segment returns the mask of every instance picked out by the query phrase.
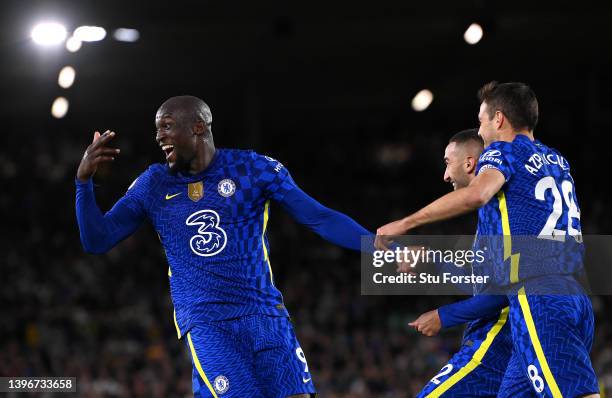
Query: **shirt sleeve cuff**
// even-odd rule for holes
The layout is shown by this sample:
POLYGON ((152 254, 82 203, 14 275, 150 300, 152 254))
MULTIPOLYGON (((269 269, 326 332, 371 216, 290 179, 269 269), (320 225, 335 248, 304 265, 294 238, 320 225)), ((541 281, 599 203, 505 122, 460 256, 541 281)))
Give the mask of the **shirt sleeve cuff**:
POLYGON ((78 187, 84 187, 88 186, 92 188, 93 188, 93 182, 92 178, 89 178, 87 181, 83 182, 79 180, 79 179, 75 177, 75 185, 78 187))
POLYGON ((508 181, 510 176, 509 176, 507 172, 496 166, 491 164, 484 164, 479 170, 479 174, 486 169, 493 169, 498 171, 503 175, 506 182, 508 181))
POLYGON ((442 329, 445 329, 447 324, 447 311, 446 306, 442 306, 438 308, 438 315, 440 319, 442 329))

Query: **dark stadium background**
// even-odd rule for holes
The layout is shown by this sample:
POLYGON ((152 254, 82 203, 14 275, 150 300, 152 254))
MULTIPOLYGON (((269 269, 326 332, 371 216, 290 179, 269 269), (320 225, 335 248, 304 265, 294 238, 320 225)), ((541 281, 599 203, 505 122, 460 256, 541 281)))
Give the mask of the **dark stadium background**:
MULTIPOLYGON (((370 230, 422 206, 451 187, 442 181, 444 144, 451 134, 477 125, 477 88, 491 80, 528 82, 538 94, 541 114, 536 137, 563 152, 571 163, 582 210, 583 232, 590 234, 612 233, 609 193, 609 135, 612 128, 612 34, 609 14, 590 2, 561 3, 474 1, 457 2, 357 1, 350 2, 212 1, 137 2, 101 1, 3 1, 1 5, 0 71, 2 138, 0 149, 0 203, 2 211, 0 251, 0 376, 76 376, 82 397, 184 397, 191 393, 191 365, 183 343, 176 340, 163 253, 153 229, 147 226, 105 256, 89 256, 81 250, 74 212, 74 180, 77 164, 95 129, 114 129, 122 152, 117 162, 96 174, 98 203, 107 210, 147 165, 164 159, 154 140, 154 116, 157 108, 169 95, 190 94, 203 98, 212 108, 214 137, 217 147, 251 148, 281 160, 304 190, 327 205, 351 215, 370 230), (80 25, 138 28, 142 37, 135 43, 120 43, 110 39, 85 45, 77 52, 35 46, 28 36, 33 25, 41 19, 58 19, 70 30, 80 25), (434 93, 434 102, 420 114, 409 106, 414 95, 425 87, 434 93), (64 65, 72 65, 77 71, 75 84, 66 90, 57 86, 57 74, 64 65), (484 28, 484 39, 473 47, 463 41, 463 31, 474 21, 484 28), (71 102, 68 115, 60 120, 50 117, 51 102, 61 94, 71 102)), ((322 397, 412 397, 458 347, 461 330, 456 329, 426 339, 405 326, 419 313, 455 299, 451 297, 369 297, 359 295, 359 255, 330 245, 273 206, 269 232, 272 265, 322 397)), ((601 382, 612 389, 612 298, 592 297, 596 315, 596 336, 592 357, 601 382)), ((467 218, 422 229, 422 233, 471 233, 475 219, 467 218)))

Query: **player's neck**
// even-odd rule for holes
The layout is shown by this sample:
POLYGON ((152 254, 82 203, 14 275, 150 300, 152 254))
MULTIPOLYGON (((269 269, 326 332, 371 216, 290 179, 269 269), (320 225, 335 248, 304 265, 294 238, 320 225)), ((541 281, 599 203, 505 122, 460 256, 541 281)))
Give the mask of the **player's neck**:
POLYGON ((205 170, 209 166, 213 159, 215 154, 216 150, 214 143, 210 142, 201 146, 198 150, 197 156, 190 162, 188 173, 194 175, 199 173, 205 170))
POLYGON ((522 131, 506 130, 508 131, 503 131, 499 133, 499 137, 498 141, 513 142, 516 137, 520 135, 523 135, 527 137, 532 141, 534 141, 534 139, 533 132, 527 131, 522 131))

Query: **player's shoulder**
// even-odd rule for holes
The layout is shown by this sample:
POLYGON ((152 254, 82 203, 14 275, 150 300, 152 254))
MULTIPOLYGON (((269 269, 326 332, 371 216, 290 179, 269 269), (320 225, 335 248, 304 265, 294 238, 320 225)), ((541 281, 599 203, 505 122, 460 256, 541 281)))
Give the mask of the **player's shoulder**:
POLYGON ((168 167, 166 164, 158 163, 151 164, 147 169, 146 168, 143 172, 138 178, 145 178, 149 180, 156 181, 160 181, 164 179, 169 175, 168 171, 168 167))
POLYGON ((484 149, 479 159, 481 162, 483 161, 495 159, 512 153, 513 151, 512 143, 507 142, 503 141, 497 141, 492 143, 484 149))
POLYGON ((218 149, 217 151, 220 163, 224 166, 228 166, 236 168, 242 166, 251 169, 253 165, 260 161, 260 155, 254 151, 249 149, 240 149, 224 148, 222 149, 218 149))
POLYGON ((144 174, 148 174, 153 176, 160 175, 164 175, 168 173, 168 169, 166 164, 158 163, 154 163, 149 166, 143 173, 144 174))
POLYGON ((560 150, 557 149, 553 147, 547 145, 538 140, 534 140, 534 144, 538 149, 540 151, 545 153, 548 152, 553 153, 556 155, 563 156, 560 150))
POLYGON ((161 182, 168 174, 167 165, 159 163, 154 163, 148 167, 139 175, 135 178, 129 187, 128 190, 132 188, 137 185, 142 186, 149 186, 156 182, 161 182))
POLYGON ((243 169, 243 173, 252 174, 255 176, 268 175, 274 175, 282 172, 286 172, 283 165, 276 159, 268 155, 261 154, 253 150, 237 149, 221 149, 219 155, 224 166, 228 166, 232 169, 239 171, 243 169))
POLYGON ((543 154, 549 162, 560 165, 564 170, 570 170, 570 164, 568 160, 561 152, 561 151, 553 147, 548 146, 541 142, 535 139, 534 144, 539 152, 543 154))
POLYGON ((223 156, 226 161, 232 163, 242 163, 240 162, 248 163, 249 166, 259 169, 267 167, 277 167, 280 162, 274 158, 270 156, 265 154, 261 154, 253 150, 237 149, 223 149, 223 156))
POLYGON ((248 162, 251 158, 253 151, 249 149, 220 148, 222 149, 217 149, 218 156, 222 159, 223 162, 230 163, 244 162, 248 162))

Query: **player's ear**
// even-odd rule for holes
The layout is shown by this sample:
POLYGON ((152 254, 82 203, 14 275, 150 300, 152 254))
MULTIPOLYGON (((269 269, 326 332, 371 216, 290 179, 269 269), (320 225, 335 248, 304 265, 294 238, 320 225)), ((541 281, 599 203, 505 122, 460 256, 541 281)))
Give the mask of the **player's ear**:
POLYGON ((199 120, 193 125, 192 131, 194 135, 199 135, 197 136, 203 135, 205 134, 207 130, 207 126, 206 125, 203 121, 199 120))
POLYGON ((474 172, 476 167, 477 163, 476 159, 474 157, 468 156, 465 161, 465 163, 464 163, 467 174, 470 174, 474 172))
POLYGON ((505 115, 500 111, 496 111, 495 116, 495 120, 494 120, 496 128, 499 129, 501 129, 506 121, 505 119, 505 115))

